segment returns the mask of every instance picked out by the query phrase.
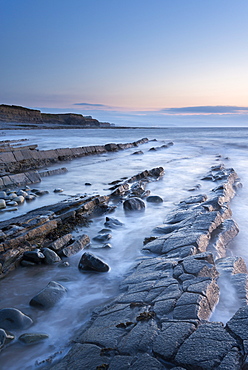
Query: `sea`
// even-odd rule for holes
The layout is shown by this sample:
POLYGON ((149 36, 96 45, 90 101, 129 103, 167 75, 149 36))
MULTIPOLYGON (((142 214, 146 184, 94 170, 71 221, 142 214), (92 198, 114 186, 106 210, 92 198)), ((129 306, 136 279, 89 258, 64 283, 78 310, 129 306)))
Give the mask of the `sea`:
MULTIPOLYGON (((146 211, 126 214, 121 203, 116 204, 116 209, 110 216, 118 219, 124 224, 122 228, 112 230, 111 249, 101 248, 93 240, 89 251, 107 262, 111 271, 103 274, 81 274, 77 267, 83 251, 68 259, 70 266, 66 268, 42 265, 34 268, 18 268, 0 282, 0 308, 15 307, 31 317, 35 323, 26 332, 36 332, 49 334, 49 338, 42 343, 30 346, 24 345, 18 341, 18 336, 23 333, 16 333, 16 340, 4 348, 0 354, 0 366, 1 370, 39 369, 65 355, 70 347, 70 342, 75 339, 78 331, 90 318, 96 308, 105 305, 119 293, 119 284, 128 272, 143 255, 141 251, 144 238, 153 235, 153 228, 163 223, 169 212, 173 210, 180 201, 192 195, 207 194, 215 187, 214 183, 201 180, 207 174, 212 166, 222 163, 228 168, 234 168, 238 175, 243 186, 231 202, 233 217, 239 227, 239 234, 230 244, 228 253, 243 258, 248 265, 248 128, 176 128, 141 128, 81 129, 5 130, 0 132, 0 140, 14 140, 27 139, 26 144, 38 144, 39 150, 94 145, 103 145, 107 143, 124 143, 131 142, 147 137, 149 142, 138 147, 111 153, 107 153, 79 158, 50 166, 49 170, 66 166, 68 172, 59 175, 42 178, 42 182, 33 186, 37 189, 48 190, 49 193, 19 207, 18 212, 0 212, 0 221, 14 217, 39 207, 68 199, 74 199, 84 194, 91 195, 108 195, 111 181, 130 177, 142 171, 160 166, 164 168, 165 173, 162 179, 149 183, 147 187, 151 194, 161 196, 164 201, 159 204, 146 203, 146 211), (67 288, 67 296, 53 308, 46 311, 39 311, 29 306, 29 301, 53 279, 67 288), (162 149, 158 147, 172 141, 174 145, 162 149), (54 188, 62 188, 64 192, 54 193, 54 188), (143 154, 132 155, 136 150, 142 150, 143 154), (197 185, 200 185, 194 192, 189 191, 197 185)), ((226 323, 239 307, 234 293, 227 283, 221 286, 221 305, 217 306, 210 320, 226 323)), ((106 215, 94 218, 88 226, 76 228, 72 234, 76 237, 86 232, 92 239, 103 228, 106 215)))

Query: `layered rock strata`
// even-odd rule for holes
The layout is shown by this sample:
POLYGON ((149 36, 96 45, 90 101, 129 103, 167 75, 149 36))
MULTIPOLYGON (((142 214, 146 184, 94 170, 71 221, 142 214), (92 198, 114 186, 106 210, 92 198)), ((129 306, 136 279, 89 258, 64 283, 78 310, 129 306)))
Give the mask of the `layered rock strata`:
POLYGON ((96 128, 101 127, 110 127, 111 125, 105 122, 100 122, 96 119, 94 119, 90 116, 84 116, 80 114, 69 113, 65 114, 53 114, 43 113, 39 110, 31 109, 20 106, 11 105, 6 105, 2 104, 0 107, 0 122, 21 123, 27 123, 37 125, 37 127, 42 126, 46 124, 53 125, 68 126, 77 126, 85 128, 90 127, 96 128))
POLYGON ((243 305, 225 326, 221 323, 208 321, 219 298, 218 271, 226 271, 234 280, 238 280, 239 291, 246 290, 244 280, 238 278, 248 273, 243 259, 226 257, 227 248, 229 243, 238 231, 237 225, 231 218, 229 203, 234 194, 234 185, 238 180, 234 169, 221 169, 216 173, 211 173, 211 180, 216 181, 217 185, 209 198, 204 195, 189 198, 179 204, 175 211, 169 214, 164 224, 157 227, 151 237, 147 239, 142 251, 153 254, 143 256, 121 284, 122 293, 108 305, 95 311, 90 321, 83 327, 69 352, 62 361, 51 367, 58 370, 83 368, 92 369, 183 369, 193 370, 208 369, 229 370, 246 368, 247 346, 248 311, 246 304, 246 297, 242 292, 240 304, 243 305))
MULTIPOLYGON (((92 197, 82 196, 75 200, 67 200, 53 205, 47 206, 31 211, 24 215, 0 222, 0 278, 5 276, 17 266, 19 265, 25 252, 37 249, 37 245, 41 245, 44 247, 50 247, 58 253, 65 257, 70 255, 70 249, 72 246, 72 237, 70 232, 77 224, 81 224, 87 222, 87 218, 95 214, 102 214, 110 212, 115 208, 109 205, 110 200, 115 196, 111 194, 108 196, 101 196, 97 195, 92 197)), ((142 178, 146 184, 150 181, 156 180, 162 176, 164 172, 163 168, 159 167, 141 172, 127 180, 125 190, 126 196, 132 195, 132 185, 138 185, 142 178)), ((73 248, 74 254, 83 248, 78 249, 74 243, 73 248)), ((123 186, 121 183, 116 189, 121 193, 123 186)))
POLYGON ((0 152, 0 189, 3 189, 7 187, 13 187, 32 184, 40 182, 44 172, 41 175, 36 171, 41 168, 52 164, 70 160, 80 157, 117 151, 135 147, 149 141, 146 137, 142 139, 131 143, 117 144, 111 143, 104 145, 82 147, 70 148, 63 148, 51 150, 40 150, 33 148, 24 149, 22 148, 13 150, 13 148, 10 150, 0 152))

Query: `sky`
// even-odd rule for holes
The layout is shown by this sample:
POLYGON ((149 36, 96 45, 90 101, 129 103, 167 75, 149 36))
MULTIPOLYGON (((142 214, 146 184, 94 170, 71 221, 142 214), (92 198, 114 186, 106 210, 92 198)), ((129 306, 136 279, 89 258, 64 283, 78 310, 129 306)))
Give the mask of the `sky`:
POLYGON ((0 104, 20 105, 31 108, 37 108, 44 112, 74 112, 92 116, 97 119, 123 125, 191 125, 195 126, 210 125, 234 125, 248 126, 248 21, 248 0, 242 0, 30 0, 0 0, 0 36, 1 46, 0 69, 0 104))

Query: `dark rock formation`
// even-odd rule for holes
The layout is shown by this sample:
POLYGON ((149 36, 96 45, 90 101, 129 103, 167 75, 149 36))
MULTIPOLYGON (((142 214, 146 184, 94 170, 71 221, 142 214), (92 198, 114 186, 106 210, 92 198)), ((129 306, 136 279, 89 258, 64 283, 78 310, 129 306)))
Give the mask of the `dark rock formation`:
POLYGON ((139 198, 135 197, 128 199, 124 201, 123 206, 126 211, 137 211, 144 210, 145 206, 145 204, 143 200, 139 198))
POLYGON ((61 262, 61 259, 52 249, 48 248, 43 248, 42 251, 43 255, 45 256, 44 261, 45 264, 51 265, 58 262, 61 262))
POLYGON ((4 329, 0 329, 0 351, 4 346, 4 345, 11 341, 15 339, 14 335, 13 335, 10 333, 5 331, 4 329))
POLYGON ((39 309, 47 309, 52 307, 65 295, 66 291, 66 289, 60 284, 54 281, 50 281, 49 284, 34 297, 30 300, 30 305, 35 307, 39 309))
POLYGON ((95 256, 92 254, 85 252, 82 256, 79 263, 78 267, 80 271, 85 272, 93 271, 96 272, 105 272, 109 271, 109 266, 99 258, 95 256))
POLYGON ((41 181, 41 177, 58 174, 66 172, 65 168, 48 171, 44 171, 39 174, 36 170, 43 167, 59 162, 90 155, 105 153, 109 151, 123 150, 132 147, 136 147, 141 144, 145 143, 149 140, 146 138, 142 139, 132 143, 118 144, 110 144, 94 146, 70 148, 61 148, 52 150, 24 149, 20 148, 15 150, 11 147, 8 151, 0 151, 0 189, 3 189, 7 187, 13 187, 30 184, 33 184, 41 181))
POLYGON ((31 251, 25 251, 23 254, 23 258, 24 260, 32 262, 36 264, 43 263, 41 262, 45 261, 45 256, 41 251, 40 249, 35 249, 31 251))
POLYGON ((25 329, 29 327, 33 322, 31 318, 19 310, 14 308, 5 308, 0 310, 0 328, 1 328, 5 330, 14 330, 25 329))
POLYGON ((106 217, 106 220, 104 224, 105 227, 114 228, 112 229, 118 228, 123 226, 123 223, 117 219, 115 218, 110 217, 106 217))
POLYGON ((233 195, 232 186, 237 177, 233 170, 227 170, 216 168, 212 176, 222 185, 213 191, 209 199, 204 195, 189 198, 179 203, 175 211, 169 214, 165 224, 155 229, 164 235, 150 238, 143 248, 145 252, 151 251, 159 256, 147 256, 141 259, 121 283, 122 293, 106 306, 97 310, 88 324, 84 326, 71 350, 59 364, 52 367, 54 369, 74 369, 78 366, 95 369, 100 368, 117 369, 163 369, 167 368, 201 370, 221 370, 246 368, 247 345, 248 311, 246 304, 240 309, 226 325, 207 321, 219 299, 219 289, 217 282, 219 275, 218 271, 230 277, 238 276, 238 286, 247 286, 242 276, 247 276, 247 270, 243 260, 235 257, 225 257, 226 246, 237 233, 236 225, 232 218, 228 203, 233 195), (221 253, 223 257, 215 262, 216 254, 211 252, 214 246, 219 251, 217 244, 221 244, 221 253))
POLYGON ((93 236, 93 240, 99 242, 105 242, 111 239, 112 237, 113 236, 109 233, 105 233, 103 234, 98 235, 94 237, 93 236))
POLYGON ((18 339, 22 342, 26 344, 31 344, 38 343, 50 337, 46 334, 40 333, 25 333, 20 336, 19 337, 18 339))
POLYGON ((146 200, 147 202, 156 203, 161 203, 163 202, 163 198, 159 197, 161 196, 153 195, 151 195, 147 197, 146 200))
MULTIPOLYGON (((92 197, 86 197, 76 201, 72 200, 68 202, 47 206, 31 211, 24 215, 11 219, 12 227, 10 230, 10 220, 0 222, 0 230, 2 230, 2 234, 0 234, 0 278, 4 277, 5 275, 19 265, 20 261, 24 262, 23 257, 25 252, 25 261, 29 261, 33 262, 28 256, 36 256, 42 252, 36 250, 38 244, 47 247, 55 251, 59 255, 67 257, 76 253, 88 245, 90 241, 89 237, 85 234, 74 240, 69 232, 65 233, 63 224, 66 220, 67 225, 72 229, 78 223, 82 222, 82 218, 91 215, 96 210, 101 211, 102 205, 105 213, 109 197, 105 196, 94 196, 92 197)), ((34 263, 38 263, 44 261, 45 257, 41 255, 41 258, 36 259, 34 263)))
POLYGON ((89 245, 90 241, 90 239, 88 235, 84 234, 80 236, 76 239, 76 240, 69 244, 61 250, 60 254, 63 256, 68 257, 73 255, 77 253, 81 250, 89 245))

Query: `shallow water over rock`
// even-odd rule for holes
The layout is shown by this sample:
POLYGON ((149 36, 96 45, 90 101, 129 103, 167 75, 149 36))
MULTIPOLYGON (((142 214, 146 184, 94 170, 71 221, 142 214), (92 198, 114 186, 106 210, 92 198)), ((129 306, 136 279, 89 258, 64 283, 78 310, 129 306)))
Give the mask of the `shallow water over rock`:
MULTIPOLYGON (((89 319, 94 308, 105 303, 119 292, 119 285, 124 275, 140 255, 144 238, 150 236, 154 227, 162 224, 167 214, 174 208, 176 203, 187 198, 193 193, 188 190, 196 189, 193 195, 209 193, 214 183, 200 180, 209 171, 210 167, 223 162, 229 167, 234 167, 244 186, 232 201, 233 218, 239 223, 240 232, 231 245, 232 252, 248 261, 248 254, 246 246, 247 234, 248 198, 247 194, 248 178, 246 171, 246 158, 248 129, 227 129, 223 130, 205 129, 156 129, 129 130, 60 130, 51 136, 51 131, 41 130, 37 133, 29 132, 7 132, 5 138, 30 137, 30 143, 38 143, 41 149, 58 147, 99 144, 110 142, 128 142, 142 137, 157 138, 158 142, 150 142, 139 147, 145 153, 141 156, 131 156, 135 149, 76 159, 64 164, 69 171, 64 174, 44 178, 35 188, 49 190, 49 194, 36 199, 33 203, 21 205, 13 216, 26 212, 30 209, 52 203, 79 194, 109 194, 110 181, 132 176, 144 170, 159 166, 164 167, 165 173, 161 180, 152 182, 147 187, 153 195, 158 195, 163 199, 163 203, 155 203, 145 202, 145 212, 125 212, 122 204, 118 204, 113 216, 123 223, 122 227, 111 230, 111 248, 92 248, 100 245, 92 239, 104 228, 105 216, 95 218, 89 227, 77 227, 73 235, 89 234, 93 247, 86 250, 104 260, 110 267, 110 271, 105 273, 79 273, 78 263, 85 250, 65 260, 70 262, 70 267, 49 266, 43 265, 27 268, 19 268, 0 282, 1 308, 10 307, 18 308, 33 319, 34 323, 29 332, 49 334, 49 338, 40 343, 30 346, 25 345, 17 340, 4 349, 0 355, 2 369, 31 369, 57 352, 55 359, 66 352, 69 340, 73 339, 78 328, 89 319), (29 306, 29 301, 53 279, 67 289, 67 293, 56 306, 46 311, 40 311, 29 306), (148 151, 152 147, 160 147, 170 141, 174 141, 174 145, 154 151, 148 151), (53 193, 54 188, 64 188, 64 193, 53 193), (90 187, 84 183, 92 183, 90 187)), ((227 322, 237 309, 235 298, 224 292, 225 283, 223 284, 224 308, 216 309, 212 319, 227 322)), ((0 220, 9 218, 11 214, 1 213, 0 220)), ((16 338, 23 333, 16 332, 16 338)))

